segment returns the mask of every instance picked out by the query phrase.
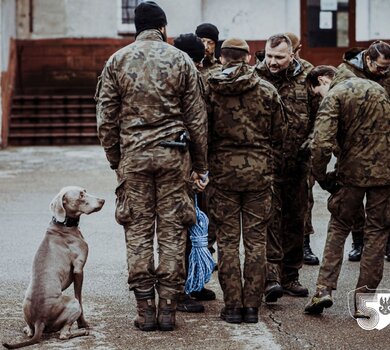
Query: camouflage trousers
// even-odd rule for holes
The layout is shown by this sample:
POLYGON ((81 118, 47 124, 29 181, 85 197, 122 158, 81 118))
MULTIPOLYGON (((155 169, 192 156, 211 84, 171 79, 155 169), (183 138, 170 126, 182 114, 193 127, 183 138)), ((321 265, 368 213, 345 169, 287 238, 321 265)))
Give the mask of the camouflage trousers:
POLYGON ((371 289, 376 289, 382 278, 383 272, 385 246, 390 230, 390 186, 372 187, 365 188, 345 186, 335 193, 330 196, 328 200, 328 209, 331 214, 323 257, 317 281, 317 285, 322 285, 336 289, 343 258, 345 240, 354 224, 363 203, 364 197, 366 197, 365 213, 366 217, 364 231, 364 248, 362 254, 360 265, 360 272, 357 284, 357 288, 365 286, 371 289))
POLYGON ((210 202, 210 210, 211 218, 215 222, 218 251, 218 277, 224 296, 225 305, 229 307, 259 307, 264 289, 266 273, 266 232, 271 210, 272 200, 271 189, 268 188, 260 192, 230 192, 216 188, 210 202), (240 245, 241 233, 244 247, 244 270, 242 277, 240 260, 240 245))
POLYGON ((126 160, 126 166, 122 160, 118 173, 119 186, 117 188, 116 218, 119 224, 124 225, 127 252, 128 274, 128 281, 130 290, 139 289, 148 289, 154 286, 160 296, 165 299, 171 299, 184 290, 185 276, 185 254, 188 226, 196 222, 196 218, 194 204, 189 194, 190 157, 188 153, 182 153, 175 149, 160 148, 133 155, 126 160), (157 235, 158 253, 158 265, 156 266, 154 259, 154 239, 157 235))
POLYGON ((314 205, 313 188, 315 184, 315 180, 313 175, 312 175, 310 171, 307 178, 308 192, 308 199, 307 210, 305 214, 304 223, 304 236, 314 234, 314 229, 312 223, 312 210, 314 205))
POLYGON ((289 178, 280 183, 276 183, 274 187, 274 205, 271 222, 267 234, 267 281, 277 281, 283 284, 287 284, 299 277, 299 270, 303 264, 303 251, 304 229, 305 216, 307 212, 308 194, 308 188, 306 175, 304 170, 295 173, 291 173, 289 178))

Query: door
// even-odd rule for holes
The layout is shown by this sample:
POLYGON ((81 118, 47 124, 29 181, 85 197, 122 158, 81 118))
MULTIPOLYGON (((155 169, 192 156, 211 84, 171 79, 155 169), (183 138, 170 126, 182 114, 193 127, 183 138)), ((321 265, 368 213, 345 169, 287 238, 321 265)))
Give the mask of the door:
POLYGON ((301 41, 302 45, 301 56, 315 65, 326 64, 336 66, 341 63, 344 52, 350 47, 356 46, 355 33, 355 12, 356 0, 301 0, 301 41))

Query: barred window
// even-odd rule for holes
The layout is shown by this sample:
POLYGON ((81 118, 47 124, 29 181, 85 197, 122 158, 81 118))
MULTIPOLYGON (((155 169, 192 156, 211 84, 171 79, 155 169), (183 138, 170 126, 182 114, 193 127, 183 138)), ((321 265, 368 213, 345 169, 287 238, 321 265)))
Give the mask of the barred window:
POLYGON ((122 5, 122 23, 125 24, 129 24, 134 23, 134 10, 137 6, 137 5, 143 1, 139 0, 123 0, 121 1, 122 5))
POLYGON ((134 17, 134 9, 144 0, 117 0, 118 12, 118 33, 126 35, 126 34, 130 34, 135 32, 134 17))

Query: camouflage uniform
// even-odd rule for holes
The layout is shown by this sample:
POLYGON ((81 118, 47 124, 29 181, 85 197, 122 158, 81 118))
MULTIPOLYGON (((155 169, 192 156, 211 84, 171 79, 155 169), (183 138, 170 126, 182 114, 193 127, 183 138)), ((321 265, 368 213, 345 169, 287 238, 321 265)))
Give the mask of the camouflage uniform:
MULTIPOLYGON (((354 48, 344 53, 343 62, 338 66, 338 70, 342 72, 352 72, 356 76, 361 78, 368 79, 375 81, 384 87, 390 96, 390 74, 384 75, 383 76, 372 74, 367 66, 364 56, 365 50, 357 48, 354 48)), ((363 244, 363 232, 365 220, 364 209, 362 207, 357 216, 354 224, 352 227, 352 231, 353 239, 354 243, 358 243, 363 244)))
POLYGON ((116 169, 118 178, 116 216, 118 223, 124 226, 126 239, 129 275, 128 282, 131 289, 147 290, 155 285, 161 299, 173 299, 176 294, 183 291, 185 274, 184 259, 187 226, 196 221, 193 202, 189 194, 188 181, 191 169, 190 154, 177 148, 166 148, 161 145, 161 141, 173 141, 184 131, 188 131, 191 139, 191 156, 194 170, 201 173, 207 171, 207 115, 204 101, 201 95, 196 68, 189 56, 163 41, 162 34, 157 30, 151 29, 140 32, 135 42, 123 48, 110 57, 103 70, 97 89, 97 113, 98 135, 112 169, 116 169), (153 256, 153 239, 156 231, 159 248, 159 265, 155 268, 153 256))
MULTIPOLYGON (((215 74, 222 70, 222 65, 219 60, 215 58, 215 57, 211 60, 206 57, 202 60, 203 65, 200 69, 200 72, 204 82, 205 82, 205 94, 207 95, 209 92, 209 88, 208 79, 215 74)), ((200 194, 201 198, 200 205, 201 210, 205 212, 209 217, 209 204, 210 200, 213 195, 215 190, 211 184, 209 184, 204 192, 200 194)), ((216 230, 215 223, 211 220, 209 221, 208 236, 208 248, 212 254, 215 252, 214 246, 216 242, 216 230)))
POLYGON ((366 204, 365 209, 366 219, 364 239, 364 248, 361 260, 360 273, 357 288, 364 286, 375 289, 381 280, 383 271, 383 255, 390 228, 390 155, 389 151, 390 129, 390 100, 384 89, 378 84, 369 80, 357 78, 351 74, 349 79, 345 79, 345 72, 336 75, 330 86, 330 90, 321 103, 316 119, 312 146, 313 173, 318 182, 327 181, 326 168, 332 153, 336 153, 338 162, 337 169, 337 181, 343 187, 329 197, 328 208, 331 214, 324 254, 318 277, 317 284, 335 290, 343 258, 344 243, 366 196, 366 204))
POLYGON ((267 254, 268 282, 275 281, 287 285, 291 282, 297 280, 299 276, 298 270, 303 266, 303 250, 304 222, 307 211, 308 195, 308 187, 307 180, 309 165, 309 161, 303 157, 299 151, 302 144, 308 137, 313 125, 315 116, 314 100, 307 90, 305 81, 307 74, 312 67, 309 62, 294 59, 288 68, 280 74, 271 74, 265 62, 258 62, 256 69, 259 76, 271 82, 276 88, 283 102, 284 111, 286 115, 288 129, 284 148, 283 173, 276 183, 275 194, 276 203, 274 206, 273 219, 268 231, 267 254), (282 281, 280 281, 280 266, 282 270, 282 281))
POLYGON ((284 119, 280 99, 274 86, 256 76, 253 68, 245 63, 233 65, 228 65, 225 70, 209 79, 210 88, 209 105, 211 113, 209 117, 210 146, 209 150, 211 182, 215 190, 210 203, 210 214, 217 227, 218 261, 219 280, 224 294, 224 299, 226 307, 259 307, 265 283, 266 249, 266 231, 272 204, 272 186, 275 170, 280 169, 282 146, 284 131, 284 119), (239 254, 240 230, 240 211, 242 215, 242 232, 245 250, 244 277, 244 287, 242 283, 239 254))
POLYGON ((206 57, 202 60, 203 65, 200 69, 200 71, 203 77, 204 81, 208 82, 207 81, 210 77, 216 73, 221 71, 222 69, 222 65, 219 60, 214 57, 210 61, 210 59, 206 57))

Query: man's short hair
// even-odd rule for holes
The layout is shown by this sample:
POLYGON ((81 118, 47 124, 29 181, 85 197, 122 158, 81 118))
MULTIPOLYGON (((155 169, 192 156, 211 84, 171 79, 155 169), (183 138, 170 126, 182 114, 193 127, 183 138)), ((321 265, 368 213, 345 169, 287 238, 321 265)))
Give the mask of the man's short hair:
POLYGON ((246 52, 242 50, 233 49, 227 48, 223 48, 225 49, 221 49, 221 55, 227 62, 240 61, 245 61, 247 57, 249 54, 246 52))
POLYGON ((306 78, 306 83, 307 83, 309 87, 313 87, 313 88, 320 85, 320 83, 318 79, 319 76, 326 76, 330 78, 331 79, 333 79, 338 70, 334 67, 329 65, 319 65, 311 70, 308 74, 306 78))
POLYGON ((267 39, 267 43, 269 44, 271 48, 274 48, 281 44, 281 43, 286 42, 287 45, 289 49, 289 51, 293 52, 293 48, 292 43, 290 39, 287 35, 283 33, 281 33, 273 35, 267 39))
POLYGON ((385 59, 390 59, 390 45, 383 41, 379 40, 377 40, 372 43, 366 51, 366 53, 371 60, 372 61, 376 61, 380 55, 383 55, 385 59))

